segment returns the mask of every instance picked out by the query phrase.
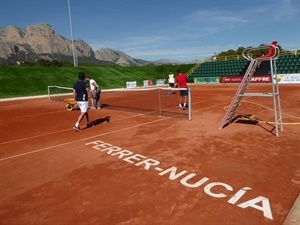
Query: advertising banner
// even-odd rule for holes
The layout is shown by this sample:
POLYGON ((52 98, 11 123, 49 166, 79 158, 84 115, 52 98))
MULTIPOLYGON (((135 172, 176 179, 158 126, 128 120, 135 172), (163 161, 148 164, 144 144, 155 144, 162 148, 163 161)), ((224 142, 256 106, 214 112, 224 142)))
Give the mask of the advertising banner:
POLYGON ((144 80, 143 83, 144 88, 145 87, 152 86, 153 85, 152 80, 144 80))
POLYGON ((166 84, 165 83, 166 79, 157 79, 156 82, 157 87, 158 86, 162 86, 166 84))
POLYGON ((126 88, 136 88, 137 86, 137 81, 127 81, 126 84, 126 88))
POLYGON ((218 77, 196 77, 198 78, 194 78, 194 83, 218 83, 220 82, 220 78, 218 77))
MULTIPOLYGON (((224 76, 220 77, 220 83, 240 83, 242 81, 243 77, 244 76, 231 76, 225 77, 227 76, 224 76)), ((271 76, 269 75, 263 75, 261 76, 253 76, 251 79, 251 83, 271 83, 271 76)))
POLYGON ((278 82, 279 83, 290 83, 288 84, 298 83, 299 85, 300 81, 300 74, 280 74, 277 76, 278 82))

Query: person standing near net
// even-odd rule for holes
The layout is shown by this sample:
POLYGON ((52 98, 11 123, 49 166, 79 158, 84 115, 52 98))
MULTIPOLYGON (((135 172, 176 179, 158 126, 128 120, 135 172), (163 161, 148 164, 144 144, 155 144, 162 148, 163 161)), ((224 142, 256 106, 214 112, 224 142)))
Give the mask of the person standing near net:
POLYGON ((83 72, 79 72, 78 75, 78 81, 75 82, 73 86, 73 96, 75 100, 75 103, 79 106, 81 113, 77 120, 73 129, 78 132, 81 131, 80 126, 80 122, 84 119, 82 118, 86 117, 87 125, 87 127, 91 127, 92 124, 91 123, 89 120, 88 107, 88 92, 89 90, 88 85, 85 81, 85 75, 83 72))
POLYGON ((90 86, 90 90, 91 96, 92 105, 91 109, 98 109, 96 108, 100 109, 101 107, 100 102, 100 98, 101 90, 99 86, 94 79, 92 79, 88 76, 86 76, 86 81, 89 82, 90 86))
POLYGON ((174 92, 175 80, 174 75, 170 69, 168 77, 168 84, 169 88, 174 88, 168 92, 170 93, 168 94, 173 94, 174 92))
POLYGON ((176 87, 181 88, 185 88, 185 90, 180 90, 180 97, 179 104, 179 108, 184 109, 184 110, 187 109, 187 96, 188 96, 187 75, 183 73, 182 74, 180 69, 178 69, 177 72, 178 74, 176 78, 175 79, 176 87))

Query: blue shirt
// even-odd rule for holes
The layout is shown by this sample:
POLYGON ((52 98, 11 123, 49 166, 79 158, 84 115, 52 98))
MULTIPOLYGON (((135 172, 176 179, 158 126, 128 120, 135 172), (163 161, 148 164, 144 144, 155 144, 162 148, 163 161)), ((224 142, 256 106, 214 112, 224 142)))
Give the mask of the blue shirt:
POLYGON ((74 100, 79 101, 88 101, 88 94, 86 89, 88 86, 88 85, 85 81, 81 80, 78 80, 73 86, 74 91, 75 89, 76 95, 76 99, 74 100))

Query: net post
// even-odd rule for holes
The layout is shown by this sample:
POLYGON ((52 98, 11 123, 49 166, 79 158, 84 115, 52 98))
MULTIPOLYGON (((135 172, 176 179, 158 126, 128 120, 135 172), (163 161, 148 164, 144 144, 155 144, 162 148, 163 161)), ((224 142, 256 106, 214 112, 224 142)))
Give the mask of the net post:
POLYGON ((191 120, 192 120, 192 112, 191 97, 191 91, 189 87, 188 89, 188 119, 191 120))
POLYGON ((48 86, 48 98, 50 101, 50 87, 52 86, 48 86))
POLYGON ((159 110, 160 116, 162 116, 162 112, 161 101, 161 90, 162 89, 158 88, 159 94, 158 98, 159 100, 159 110))

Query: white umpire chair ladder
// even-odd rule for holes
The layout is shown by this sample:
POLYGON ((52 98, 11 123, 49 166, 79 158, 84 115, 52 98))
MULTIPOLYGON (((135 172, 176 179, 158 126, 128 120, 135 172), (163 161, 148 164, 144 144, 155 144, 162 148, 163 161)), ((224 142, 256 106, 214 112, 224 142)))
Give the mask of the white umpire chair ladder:
POLYGON ((276 60, 279 55, 279 49, 275 40, 271 45, 255 48, 246 48, 243 52, 243 57, 250 61, 248 68, 241 82, 231 103, 225 115, 219 128, 220 130, 232 123, 236 118, 236 112, 244 96, 269 97, 273 98, 274 113, 275 123, 275 128, 276 136, 279 136, 278 130, 280 125, 280 130, 283 130, 282 119, 279 90, 278 83, 277 75, 276 60), (246 93, 246 90, 251 81, 251 79, 256 70, 262 61, 269 61, 270 65, 272 88, 272 93, 246 93), (269 48, 269 52, 267 55, 255 58, 254 60, 250 55, 255 51, 265 49, 265 48, 269 48))

